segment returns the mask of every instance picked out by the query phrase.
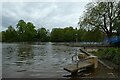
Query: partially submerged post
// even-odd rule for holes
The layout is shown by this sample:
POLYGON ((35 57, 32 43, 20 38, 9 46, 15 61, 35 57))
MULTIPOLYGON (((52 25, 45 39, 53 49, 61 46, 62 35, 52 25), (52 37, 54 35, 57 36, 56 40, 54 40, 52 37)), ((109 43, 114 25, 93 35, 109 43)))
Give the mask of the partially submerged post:
POLYGON ((89 55, 89 59, 87 61, 91 63, 92 65, 93 63, 93 67, 96 68, 98 67, 98 57, 96 56, 91 55, 90 57, 89 55))

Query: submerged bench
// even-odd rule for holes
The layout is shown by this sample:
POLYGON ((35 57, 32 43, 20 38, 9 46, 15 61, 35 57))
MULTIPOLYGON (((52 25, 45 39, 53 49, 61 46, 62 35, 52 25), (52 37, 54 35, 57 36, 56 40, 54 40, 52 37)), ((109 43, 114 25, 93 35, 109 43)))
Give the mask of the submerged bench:
POLYGON ((68 65, 64 67, 64 71, 65 70, 71 73, 71 74, 75 74, 79 71, 77 70, 84 70, 84 68, 90 67, 97 68, 98 64, 97 56, 90 55, 92 56, 88 56, 88 57, 81 60, 78 60, 77 63, 68 64, 68 65))
POLYGON ((80 61, 78 64, 78 66, 75 64, 71 64, 67 65, 64 69, 65 70, 72 73, 84 68, 94 65, 89 62, 85 61, 84 62, 80 61))

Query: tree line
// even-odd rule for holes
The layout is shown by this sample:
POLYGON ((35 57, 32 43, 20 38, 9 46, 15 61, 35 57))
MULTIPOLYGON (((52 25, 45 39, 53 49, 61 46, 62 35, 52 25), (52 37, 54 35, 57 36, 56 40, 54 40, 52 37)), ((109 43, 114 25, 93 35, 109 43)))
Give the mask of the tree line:
POLYGON ((80 28, 79 29, 75 28, 75 29, 71 26, 64 28, 53 28, 51 32, 45 28, 43 27, 36 29, 36 28, 32 22, 25 22, 24 20, 20 20, 19 22, 18 20, 17 26, 18 27, 14 28, 11 26, 10 25, 6 31, 2 31, 1 34, 2 32, 2 41, 5 42, 31 42, 35 41, 46 42, 52 41, 50 42, 75 42, 76 40, 79 41, 102 41, 104 38, 104 33, 97 28, 96 28, 92 30, 87 30, 80 28), (98 37, 99 35, 99 39, 98 37))

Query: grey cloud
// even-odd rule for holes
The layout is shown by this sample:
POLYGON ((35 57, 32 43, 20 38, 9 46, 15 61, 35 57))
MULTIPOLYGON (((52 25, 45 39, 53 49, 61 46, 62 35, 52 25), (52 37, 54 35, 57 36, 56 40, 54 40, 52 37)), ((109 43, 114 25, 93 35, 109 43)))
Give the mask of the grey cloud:
POLYGON ((10 25, 14 25, 12 26, 16 27, 16 25, 18 21, 18 20, 22 19, 28 22, 29 21, 33 22, 34 25, 38 28, 42 26, 43 26, 48 29, 51 29, 55 27, 61 27, 72 26, 76 27, 77 25, 78 20, 79 18, 82 14, 85 9, 84 6, 89 2, 76 2, 72 3, 64 2, 58 3, 60 2, 54 3, 56 2, 38 2, 40 3, 34 2, 13 2, 15 3, 5 2, 7 3, 3 3, 2 8, 2 26, 5 27, 9 26, 10 25))
POLYGON ((66 0, 0 0, 0 2, 93 2, 95 0, 68 0, 70 1, 66 0))

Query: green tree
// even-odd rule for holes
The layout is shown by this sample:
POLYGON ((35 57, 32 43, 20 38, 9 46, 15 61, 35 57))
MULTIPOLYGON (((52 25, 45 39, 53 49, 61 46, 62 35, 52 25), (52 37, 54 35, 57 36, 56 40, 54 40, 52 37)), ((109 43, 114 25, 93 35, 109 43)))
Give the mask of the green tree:
POLYGON ((5 31, 2 31, 2 42, 5 42, 6 41, 5 36, 5 31))
POLYGON ((120 35, 120 16, 118 16, 118 17, 115 21, 113 25, 114 27, 114 31, 115 29, 117 31, 117 35, 120 35))
POLYGON ((97 28, 91 30, 89 30, 85 32, 84 33, 82 36, 82 41, 93 42, 98 42, 103 41, 104 37, 104 33, 97 28))
POLYGON ((17 29, 19 40, 20 41, 33 41, 34 40, 37 33, 35 29, 35 26, 30 22, 26 23, 24 20, 20 20, 19 22, 18 20, 17 29))
POLYGON ((86 32, 86 30, 81 28, 77 30, 77 37, 78 41, 83 41, 83 37, 86 32))
POLYGON ((17 28, 18 35, 19 41, 25 41, 26 37, 25 39, 26 26, 26 22, 23 20, 19 20, 16 28, 17 28))
POLYGON ((46 42, 49 41, 49 31, 47 31, 43 26, 41 29, 40 27, 37 31, 37 39, 42 42, 46 42))
POLYGON ((63 37, 64 35, 64 39, 66 42, 75 41, 76 41, 76 33, 77 33, 75 29, 72 28, 74 27, 68 27, 64 28, 64 33, 63 37))
POLYGON ((92 33, 93 35, 92 31, 88 30, 89 31, 86 31, 82 37, 82 41, 89 42, 93 41, 93 37, 92 33))
POLYGON ((0 32, 0 42, 2 42, 2 32, 0 32))
POLYGON ((3 33, 3 41, 12 42, 16 41, 17 39, 17 33, 13 27, 11 26, 9 26, 7 30, 4 32, 3 33))
POLYGON ((25 33, 27 42, 28 41, 34 41, 35 38, 37 34, 37 31, 35 30, 35 26, 30 22, 29 21, 26 25, 26 32, 25 33))
POLYGON ((78 24, 81 26, 86 27, 92 28, 94 27, 98 27, 98 28, 103 30, 109 38, 110 37, 111 37, 113 33, 114 29, 114 25, 113 25, 120 15, 120 2, 116 3, 117 2, 97 2, 95 3, 89 3, 88 5, 84 16, 80 18, 80 20, 78 24))
POLYGON ((63 42, 64 40, 64 33, 63 29, 59 28, 55 28, 53 29, 52 29, 51 34, 50 38, 51 36, 51 41, 54 42, 63 42))
POLYGON ((77 35, 77 30, 70 26, 71 27, 67 27, 63 29, 64 28, 54 28, 51 33, 51 41, 56 42, 75 42, 76 40, 76 36, 77 38, 76 33, 77 35))
POLYGON ((91 35, 94 35, 90 37, 93 37, 93 41, 98 42, 103 41, 103 40, 105 36, 103 31, 99 30, 99 28, 95 28, 95 30, 94 28, 92 33, 94 33, 91 35))

